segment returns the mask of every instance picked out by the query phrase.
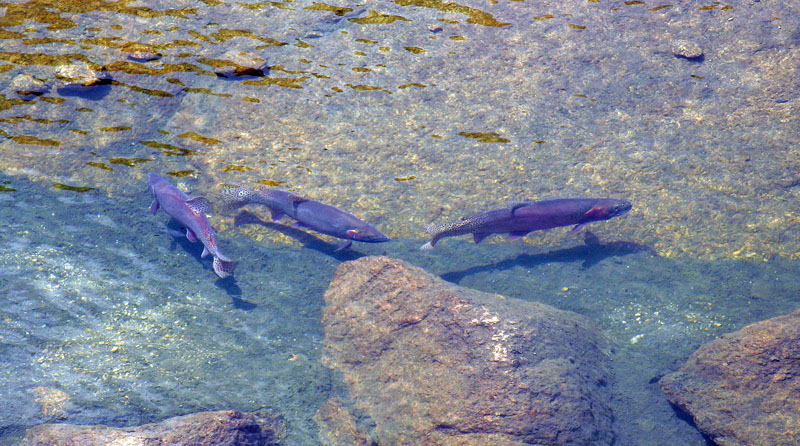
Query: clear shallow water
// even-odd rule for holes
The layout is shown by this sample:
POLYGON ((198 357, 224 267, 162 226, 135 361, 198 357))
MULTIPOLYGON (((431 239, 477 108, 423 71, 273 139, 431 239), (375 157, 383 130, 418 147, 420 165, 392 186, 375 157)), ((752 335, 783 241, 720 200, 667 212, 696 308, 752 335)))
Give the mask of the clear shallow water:
POLYGON ((623 2, 377 2, 372 4, 296 2, 30 2, 0 3, 0 166, 3 172, 0 211, 7 226, 0 234, 1 364, 0 439, 12 442, 33 424, 55 420, 77 423, 131 425, 200 410, 273 408, 288 418, 291 444, 315 444, 317 431, 312 417, 322 400, 346 395, 342 382, 319 363, 322 295, 338 263, 365 254, 385 254, 404 259, 456 283, 494 293, 540 301, 589 316, 614 340, 615 412, 619 444, 704 444, 696 430, 674 416, 653 380, 675 368, 699 345, 725 332, 796 308, 800 211, 798 67, 798 6, 751 1, 722 4, 623 2), (397 240, 333 255, 334 245, 292 230, 252 224, 234 228, 229 216, 214 216, 224 251, 240 261, 236 281, 218 281, 196 247, 168 235, 165 215, 150 216, 144 178, 149 170, 164 173, 183 188, 214 198, 219 184, 233 182, 286 187, 356 213, 397 240), (633 200, 635 209, 626 217, 593 226, 597 243, 556 230, 530 236, 527 244, 491 240, 476 247, 464 239, 444 240, 433 253, 419 252, 421 226, 500 206, 509 199, 603 195, 633 200), (78 62, 103 71, 113 82, 88 89, 66 90, 56 70, 78 62), (213 72, 244 53, 269 65, 267 77, 219 78, 213 72), (32 76, 48 87, 40 96, 17 94, 19 75, 32 76), (704 58, 691 60, 673 54, 679 40, 701 47, 704 58), (146 62, 129 59, 131 51, 157 52, 162 59, 146 62))
POLYGON ((692 426, 676 417, 654 380, 678 366, 695 348, 719 335, 756 321, 791 311, 798 305, 797 261, 709 261, 659 258, 643 246, 617 240, 584 242, 581 237, 562 234, 561 246, 539 247, 516 243, 474 245, 465 239, 446 239, 431 253, 417 250, 422 241, 403 239, 380 245, 359 244, 351 251, 334 255, 335 244, 306 236, 305 244, 256 243, 234 229, 222 235, 223 251, 240 260, 236 279, 216 280, 208 260, 199 260, 200 247, 170 236, 165 215, 150 216, 144 186, 139 200, 122 205, 93 191, 85 194, 48 190, 27 182, 9 179, 15 191, 1 194, 3 219, 10 223, 0 236, 0 286, 5 303, 0 309, 3 375, 0 420, 3 442, 12 443, 31 425, 51 421, 94 424, 133 425, 201 410, 270 408, 285 415, 290 427, 290 444, 316 444, 316 427, 312 419, 319 405, 331 397, 347 398, 341 379, 320 364, 322 295, 338 263, 362 255, 385 254, 409 261, 455 283, 493 293, 539 301, 591 317, 612 341, 615 425, 619 444, 705 444, 692 426), (43 395, 42 387, 65 392, 66 402, 43 395))

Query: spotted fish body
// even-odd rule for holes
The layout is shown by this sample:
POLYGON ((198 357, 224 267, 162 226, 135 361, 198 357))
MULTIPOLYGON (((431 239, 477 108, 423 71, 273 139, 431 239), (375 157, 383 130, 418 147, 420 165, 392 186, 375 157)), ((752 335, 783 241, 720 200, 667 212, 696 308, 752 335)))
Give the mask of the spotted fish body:
POLYGON ((390 241, 390 239, 373 226, 338 208, 317 201, 302 197, 294 193, 277 189, 267 189, 253 190, 240 186, 223 188, 224 201, 228 209, 233 210, 252 204, 263 205, 270 210, 272 220, 276 222, 287 216, 295 220, 297 226, 311 229, 317 232, 347 240, 338 250, 348 248, 353 241, 374 243, 390 241))
POLYGON ((220 252, 216 242, 216 232, 205 215, 211 207, 207 199, 200 197, 190 199, 188 195, 173 185, 165 177, 151 172, 148 178, 148 185, 153 198, 150 210, 154 214, 160 209, 179 222, 186 228, 186 237, 193 243, 199 240, 204 246, 202 257, 213 255, 213 267, 216 274, 222 278, 232 275, 236 264, 229 259, 220 252))
POLYGON ((570 198, 539 201, 510 202, 508 207, 479 213, 453 222, 426 226, 425 230, 433 239, 420 248, 425 250, 432 249, 440 239, 460 235, 473 234, 474 242, 478 243, 491 234, 507 233, 511 239, 523 237, 533 231, 565 226, 575 225, 571 232, 576 231, 588 223, 610 219, 628 212, 633 205, 628 201, 606 198, 570 198))

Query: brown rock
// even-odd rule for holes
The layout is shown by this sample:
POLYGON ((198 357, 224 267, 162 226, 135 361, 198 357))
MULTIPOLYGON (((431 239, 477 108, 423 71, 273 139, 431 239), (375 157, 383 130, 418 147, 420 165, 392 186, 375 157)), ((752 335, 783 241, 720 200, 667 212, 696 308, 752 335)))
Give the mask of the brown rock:
POLYGON ((363 435, 358 432, 355 422, 349 411, 345 408, 340 400, 336 399, 328 399, 318 410, 316 414, 315 419, 320 428, 319 438, 320 442, 323 446, 364 446, 368 444, 367 440, 363 435))
POLYGON ((66 445, 99 446, 112 444, 127 445, 157 445, 161 446, 180 445, 207 446, 266 445, 279 445, 286 436, 286 429, 282 418, 265 412, 243 413, 236 411, 219 411, 217 412, 204 412, 172 418, 156 424, 148 424, 131 428, 117 428, 105 426, 86 426, 62 424, 47 424, 34 427, 27 432, 21 446, 47 446, 66 445))
POLYGON ((800 444, 800 310, 791 314, 752 324, 739 331, 725 335, 705 345, 695 352, 680 370, 661 379, 660 384, 670 402, 691 415, 699 429, 720 445, 733 446, 746 445, 795 446, 800 444))
POLYGON ((491 295, 449 284, 407 263, 383 257, 368 257, 341 264, 325 295, 324 326, 325 362, 342 372, 357 408, 366 412, 375 421, 378 444, 473 445, 505 445, 531 443, 542 445, 604 445, 612 443, 610 400, 605 387, 608 377, 603 365, 602 338, 588 321, 580 316, 537 303, 491 295))

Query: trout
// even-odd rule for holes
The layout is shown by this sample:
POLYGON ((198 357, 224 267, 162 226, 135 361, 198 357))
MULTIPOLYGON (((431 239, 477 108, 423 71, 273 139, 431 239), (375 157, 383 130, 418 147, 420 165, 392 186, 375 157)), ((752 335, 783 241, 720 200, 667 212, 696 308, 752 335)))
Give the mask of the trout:
POLYGON ((423 245, 421 249, 430 251, 441 238, 471 234, 476 244, 491 234, 500 234, 507 233, 512 241, 525 236, 530 232, 564 226, 576 225, 570 232, 575 232, 589 223, 605 220, 625 214, 633 205, 628 201, 606 198, 569 198, 538 201, 511 202, 507 207, 488 211, 462 218, 453 222, 426 226, 425 231, 433 237, 429 242, 423 245))

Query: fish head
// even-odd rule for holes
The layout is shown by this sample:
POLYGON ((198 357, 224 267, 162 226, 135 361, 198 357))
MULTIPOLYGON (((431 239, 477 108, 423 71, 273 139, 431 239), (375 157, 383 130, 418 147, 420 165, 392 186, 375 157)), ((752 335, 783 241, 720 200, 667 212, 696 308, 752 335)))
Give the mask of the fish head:
POLYGON ((591 209, 586 213, 580 223, 586 223, 594 221, 607 220, 627 213, 632 207, 632 203, 628 201, 608 198, 603 198, 596 201, 591 209))
POLYGON ((626 200, 608 199, 609 214, 608 218, 616 217, 624 214, 628 212, 632 207, 632 203, 626 200))
POLYGON ((389 241, 391 239, 376 228, 368 224, 359 226, 358 228, 350 229, 346 231, 346 238, 350 240, 371 243, 377 243, 389 241))

